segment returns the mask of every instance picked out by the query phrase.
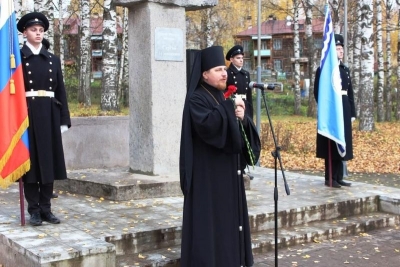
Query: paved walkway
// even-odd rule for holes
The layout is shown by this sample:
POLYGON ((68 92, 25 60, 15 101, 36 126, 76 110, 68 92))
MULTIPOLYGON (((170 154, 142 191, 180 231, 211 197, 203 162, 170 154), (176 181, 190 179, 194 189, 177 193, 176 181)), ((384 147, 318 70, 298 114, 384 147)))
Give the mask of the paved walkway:
MULTIPOLYGON (((320 243, 308 244, 289 248, 284 250, 278 251, 278 266, 287 267, 308 267, 312 266, 319 267, 336 267, 340 266, 363 267, 381 266, 382 267, 396 267, 400 266, 400 227, 392 227, 385 229, 362 234, 355 236, 344 237, 340 239, 325 241, 320 243)), ((271 252, 264 255, 257 255, 255 267, 275 266, 275 253, 271 252)))

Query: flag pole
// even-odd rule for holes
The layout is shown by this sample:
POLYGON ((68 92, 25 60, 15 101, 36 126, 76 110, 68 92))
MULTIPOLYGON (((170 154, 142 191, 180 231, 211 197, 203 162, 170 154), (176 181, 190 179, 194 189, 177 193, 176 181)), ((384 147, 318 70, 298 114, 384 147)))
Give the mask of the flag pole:
POLYGON ((331 148, 331 140, 328 139, 328 160, 329 176, 329 184, 331 188, 332 186, 332 165, 331 148))
POLYGON ((20 178, 19 181, 20 205, 21 226, 25 226, 25 221, 24 204, 24 196, 23 185, 22 178, 20 178))
POLYGON ((2 68, 0 78, 0 84, 4 85, 8 85, 8 90, 0 90, 0 102, 8 104, 9 108, 1 107, 0 117, 0 137, 2 141, 0 144, 0 186, 6 188, 19 179, 21 226, 25 225, 23 182, 21 176, 30 170, 28 126, 29 126, 28 111, 26 101, 21 58, 17 32, 16 17, 13 0, 1 0, 1 6, 0 10, 2 21, 1 26, 1 37, 8 36, 9 40, 1 38, 0 61, 2 68))

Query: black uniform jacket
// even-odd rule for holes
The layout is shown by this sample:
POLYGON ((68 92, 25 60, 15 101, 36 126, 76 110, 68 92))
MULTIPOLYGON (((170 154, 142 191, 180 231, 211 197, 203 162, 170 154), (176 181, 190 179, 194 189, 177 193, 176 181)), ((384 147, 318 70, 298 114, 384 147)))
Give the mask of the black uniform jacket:
MULTIPOLYGON (((351 119, 352 117, 356 118, 355 106, 354 101, 354 95, 350 76, 350 72, 349 68, 342 63, 340 63, 339 67, 342 84, 342 91, 346 91, 348 94, 342 94, 343 112, 344 128, 345 132, 346 150, 346 155, 342 158, 339 154, 337 150, 336 144, 331 140, 331 154, 333 160, 351 160, 353 157, 352 132, 352 126, 351 119)), ((317 133, 317 147, 316 156, 319 158, 328 158, 328 143, 329 139, 317 133)), ((314 84, 315 88, 314 91, 314 95, 317 102, 318 100, 319 83, 320 75, 320 68, 318 68, 316 72, 315 80, 314 84)))
MULTIPOLYGON (((181 185, 184 193, 184 203, 182 237, 181 267, 203 267, 240 266, 241 245, 244 250, 243 260, 246 266, 251 266, 253 262, 251 246, 249 222, 246 198, 243 180, 243 176, 237 174, 244 166, 238 167, 238 155, 241 155, 241 164, 247 165, 245 158, 246 150, 234 111, 234 107, 231 99, 225 100, 221 91, 206 84, 201 85, 194 90, 192 95, 185 104, 181 143, 180 166, 181 185), (243 236, 239 235, 239 225, 243 225, 243 236)), ((252 145, 257 161, 260 153, 260 142, 255 126, 248 117, 242 121, 249 141, 252 145)))
POLYGON ((252 90, 249 86, 250 80, 250 73, 242 68, 240 71, 231 63, 227 71, 228 76, 227 83, 227 87, 230 85, 234 85, 238 88, 236 94, 241 94, 246 95, 245 106, 246 104, 246 113, 253 121, 253 107, 252 94, 252 90))
POLYGON ((24 177, 24 182, 29 183, 39 182, 44 183, 51 183, 55 180, 67 179, 60 127, 62 125, 71 126, 70 116, 61 68, 60 59, 48 51, 43 46, 38 56, 34 55, 28 46, 24 45, 21 50, 21 55, 24 73, 25 91, 32 91, 43 90, 55 92, 55 97, 27 97, 27 102, 29 122, 28 135, 29 133, 29 146, 31 165, 30 171, 24 177))

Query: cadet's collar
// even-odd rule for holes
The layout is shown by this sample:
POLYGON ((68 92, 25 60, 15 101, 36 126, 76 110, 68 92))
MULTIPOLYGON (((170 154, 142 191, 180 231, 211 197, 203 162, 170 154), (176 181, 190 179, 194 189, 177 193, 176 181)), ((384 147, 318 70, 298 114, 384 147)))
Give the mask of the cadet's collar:
POLYGON ((29 49, 30 47, 30 49, 34 55, 38 55, 40 53, 42 46, 41 42, 37 50, 32 44, 27 41, 26 44, 29 49))
POLYGON ((242 67, 240 67, 240 68, 233 64, 234 67, 239 71, 241 71, 242 67))
MULTIPOLYGON (((24 46, 21 49, 21 51, 25 58, 27 58, 34 54, 32 50, 28 45, 28 42, 26 42, 24 46)), ((41 49, 39 50, 39 54, 40 54, 48 58, 52 57, 51 56, 47 49, 45 49, 43 45, 41 45, 41 49)), ((36 50, 35 48, 34 50, 36 50)))
POLYGON ((348 66, 341 60, 339 60, 339 65, 346 67, 348 66))

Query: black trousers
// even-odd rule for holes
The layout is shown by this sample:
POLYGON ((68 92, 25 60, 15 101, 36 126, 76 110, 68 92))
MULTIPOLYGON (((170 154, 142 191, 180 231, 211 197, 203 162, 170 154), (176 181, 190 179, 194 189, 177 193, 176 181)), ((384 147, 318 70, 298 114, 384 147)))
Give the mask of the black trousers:
POLYGON ((42 213, 51 211, 51 204, 50 202, 53 191, 53 187, 54 183, 40 184, 42 183, 24 183, 24 190, 25 198, 28 203, 28 213, 32 215, 32 214, 37 212, 42 213))
MULTIPOLYGON (((343 164, 342 160, 333 160, 331 161, 332 175, 332 180, 335 181, 342 181, 343 179, 343 164)), ((328 181, 329 181, 329 159, 325 159, 325 180, 328 181)))

